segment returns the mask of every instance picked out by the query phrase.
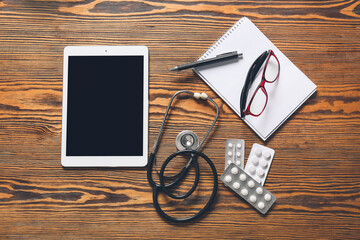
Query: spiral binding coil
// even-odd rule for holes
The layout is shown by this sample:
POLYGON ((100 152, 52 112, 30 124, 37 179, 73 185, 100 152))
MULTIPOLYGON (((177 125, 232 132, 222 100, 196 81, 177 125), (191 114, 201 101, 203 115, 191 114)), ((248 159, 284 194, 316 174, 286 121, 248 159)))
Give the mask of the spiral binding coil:
POLYGON ((237 21, 234 25, 213 44, 211 48, 206 51, 198 60, 203 60, 207 58, 219 45, 221 43, 238 27, 247 19, 246 17, 242 17, 241 19, 237 21))

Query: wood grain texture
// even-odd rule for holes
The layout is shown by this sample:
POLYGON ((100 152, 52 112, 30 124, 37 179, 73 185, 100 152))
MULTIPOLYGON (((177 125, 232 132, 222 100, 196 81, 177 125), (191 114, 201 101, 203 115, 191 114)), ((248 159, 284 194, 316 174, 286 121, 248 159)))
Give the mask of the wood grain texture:
MULTIPOLYGON (((359 1, 330 0, 326 1, 272 1, 192 0, 188 1, 134 0, 1 0, 0 8, 0 239, 90 239, 94 238, 155 239, 233 239, 243 238, 256 239, 267 238, 286 239, 290 238, 309 239, 358 239, 360 234, 360 97, 360 5, 359 1), (60 164, 62 92, 62 64, 63 48, 68 45, 148 45, 150 52, 150 82, 149 145, 151 149, 170 96, 180 89, 206 91, 221 107, 220 119, 203 150, 214 162, 221 175, 224 163, 224 141, 230 138, 245 138, 247 157, 253 142, 263 143, 201 79, 189 70, 178 73, 169 72, 170 67, 197 59, 231 26, 242 16, 248 16, 268 38, 318 86, 318 91, 264 144, 277 151, 265 186, 277 196, 277 202, 266 216, 262 216, 220 183, 216 203, 205 217, 193 223, 176 225, 163 221, 153 208, 151 187, 147 183, 145 169, 63 169, 60 164)), ((188 128, 203 136, 214 115, 213 109, 205 105, 198 105, 189 99, 178 103, 172 112, 159 152, 160 161, 175 151, 174 137, 180 130, 188 128)), ((166 210, 174 214, 184 209, 188 215, 200 208, 209 194, 211 179, 205 166, 199 189, 192 198, 180 203, 161 197, 166 210)))

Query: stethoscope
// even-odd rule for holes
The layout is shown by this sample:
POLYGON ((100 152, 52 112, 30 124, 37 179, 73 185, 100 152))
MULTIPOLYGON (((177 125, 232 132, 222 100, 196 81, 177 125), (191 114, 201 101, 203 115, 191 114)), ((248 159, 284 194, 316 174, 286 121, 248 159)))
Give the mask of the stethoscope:
POLYGON ((214 201, 216 196, 218 185, 218 180, 216 168, 210 159, 206 155, 199 151, 205 141, 214 127, 219 115, 219 108, 215 101, 210 98, 204 93, 195 93, 186 90, 182 90, 175 93, 170 100, 166 111, 157 137, 154 144, 153 149, 149 157, 147 172, 147 176, 149 183, 153 189, 153 204, 158 213, 164 218, 172 222, 187 222, 198 218, 208 210, 214 201), (196 99, 206 100, 211 102, 216 108, 216 116, 212 124, 205 135, 202 141, 200 143, 198 136, 193 131, 185 130, 179 133, 176 138, 176 145, 179 151, 172 154, 166 159, 162 165, 159 174, 159 184, 155 183, 152 177, 153 164, 156 164, 156 154, 159 146, 160 140, 166 121, 173 100, 180 94, 185 94, 193 96, 196 99), (184 199, 190 196, 195 190, 198 184, 200 175, 198 161, 198 157, 203 158, 211 168, 213 175, 213 187, 211 196, 205 206, 195 214, 189 217, 183 218, 176 218, 169 215, 163 211, 158 202, 158 196, 159 192, 163 192, 173 199, 184 199), (195 166, 195 179, 192 187, 187 193, 179 195, 172 194, 169 190, 177 185, 186 175, 191 164, 195 166), (174 158, 180 155, 185 155, 187 154, 191 156, 188 162, 179 173, 173 176, 164 176, 164 173, 167 166, 174 158), (170 184, 165 185, 164 180, 167 179, 174 179, 170 184))

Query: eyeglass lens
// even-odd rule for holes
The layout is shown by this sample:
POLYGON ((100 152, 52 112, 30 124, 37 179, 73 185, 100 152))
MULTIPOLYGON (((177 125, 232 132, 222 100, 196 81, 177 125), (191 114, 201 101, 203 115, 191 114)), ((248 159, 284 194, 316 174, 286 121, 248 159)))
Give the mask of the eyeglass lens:
POLYGON ((275 81, 279 73, 279 63, 273 54, 271 54, 269 58, 268 62, 265 69, 264 76, 265 80, 271 82, 275 81))
POLYGON ((258 88, 254 95, 254 96, 251 103, 250 108, 249 110, 252 114, 257 115, 261 114, 266 105, 267 100, 267 96, 262 88, 258 88))
MULTIPOLYGON (((263 111, 267 103, 267 98, 268 98, 264 85, 258 87, 253 96, 251 103, 249 107, 249 111, 254 115, 256 116, 260 115, 263 111)), ((275 56, 271 53, 264 67, 264 71, 263 76, 265 81, 270 82, 274 82, 277 78, 279 75, 279 63, 275 56)))

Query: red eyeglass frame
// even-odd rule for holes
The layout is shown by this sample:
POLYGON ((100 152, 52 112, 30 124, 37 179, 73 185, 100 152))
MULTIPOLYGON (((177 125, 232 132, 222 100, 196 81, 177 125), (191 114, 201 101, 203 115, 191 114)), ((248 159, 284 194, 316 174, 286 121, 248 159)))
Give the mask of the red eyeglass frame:
POLYGON ((265 82, 272 83, 279 79, 280 71, 280 63, 274 52, 271 50, 269 50, 269 54, 265 62, 265 64, 262 75, 262 79, 260 83, 254 92, 246 109, 244 112, 245 115, 249 115, 257 117, 261 115, 265 109, 267 105, 268 100, 268 96, 267 92, 265 88, 265 82), (264 106, 261 112, 258 114, 257 115, 250 112, 250 107, 255 96, 261 87, 261 91, 262 90, 266 97, 266 101, 264 106), (278 63, 278 73, 274 80, 271 81, 267 80, 266 81, 265 75, 266 69, 271 56, 274 56, 275 58, 278 63))

